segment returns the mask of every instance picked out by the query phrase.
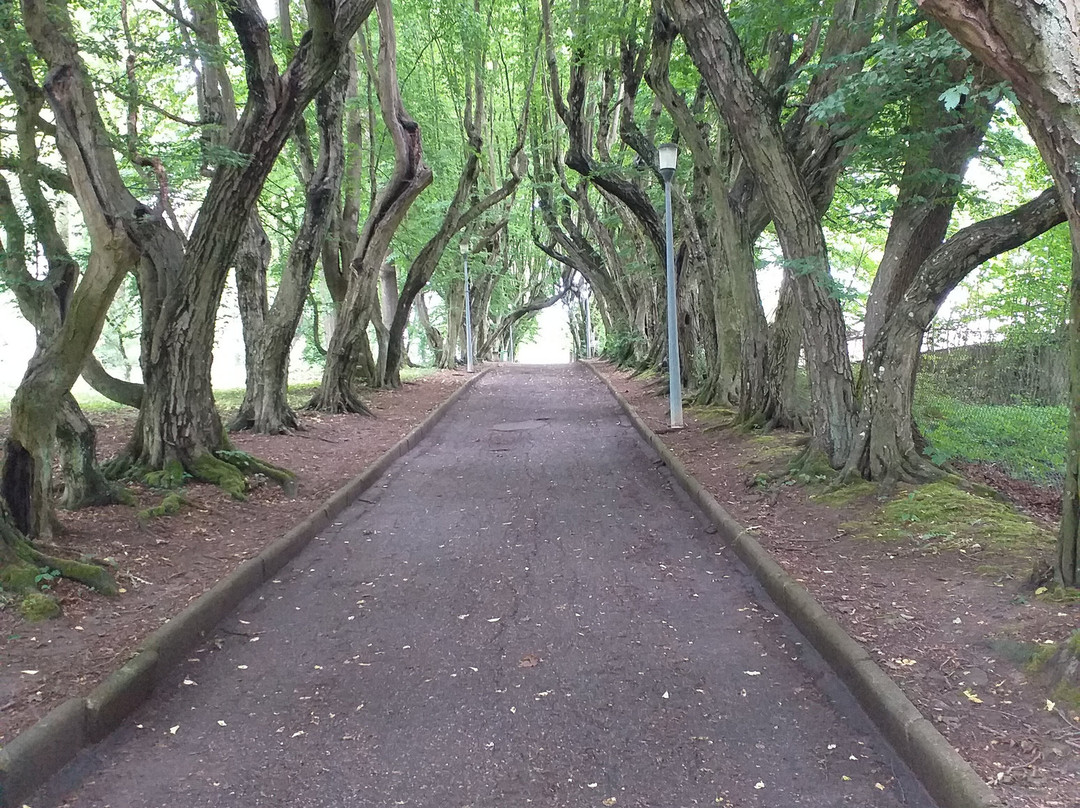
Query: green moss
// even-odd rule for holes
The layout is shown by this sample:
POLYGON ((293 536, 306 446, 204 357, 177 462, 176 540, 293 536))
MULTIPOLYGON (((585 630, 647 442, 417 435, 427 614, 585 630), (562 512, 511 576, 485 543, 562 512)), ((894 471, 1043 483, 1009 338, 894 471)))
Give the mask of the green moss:
POLYGON ((172 493, 165 496, 160 503, 156 506, 142 510, 138 514, 140 521, 145 522, 153 518, 163 517, 174 514, 180 511, 183 506, 188 503, 181 493, 172 493))
POLYGON ((146 473, 143 478, 149 486, 161 489, 175 489, 181 487, 188 476, 182 464, 175 460, 166 464, 162 470, 146 473))
POLYGON ((988 642, 991 651, 998 657, 1018 665, 1026 667, 1030 664, 1034 656, 1039 653, 1042 646, 1034 643, 1020 642, 1010 638, 991 638, 988 642))
POLYGON ((247 486, 244 474, 234 465, 209 454, 205 454, 195 459, 191 465, 191 470, 197 478, 221 488, 231 495, 235 499, 244 500, 247 486))
POLYGON ((916 540, 932 551, 951 550, 969 551, 981 549, 996 552, 1029 553, 1053 547, 1054 536, 1020 514, 1008 504, 961 489, 953 479, 946 479, 901 492, 864 522, 850 522, 845 527, 856 535, 892 540, 916 540))
POLYGON ((37 578, 39 571, 37 567, 21 563, 15 563, 7 565, 0 566, 0 588, 10 592, 24 592, 36 589, 37 578))
POLYGON ((796 444, 796 439, 784 433, 772 433, 763 435, 758 435, 749 439, 749 444, 753 447, 755 460, 770 461, 781 461, 788 462, 799 453, 800 449, 796 444))
POLYGON ((736 413, 730 408, 713 405, 694 405, 687 407, 687 412, 699 420, 709 425, 722 426, 730 425, 736 417, 736 413))
POLYGON ((828 488, 820 493, 812 494, 810 498, 817 502, 833 506, 845 506, 856 500, 871 497, 877 490, 877 486, 873 483, 860 479, 848 484, 833 488, 828 488))
POLYGON ((1066 647, 1072 655, 1080 656, 1080 630, 1076 630, 1066 641, 1066 647))
POLYGON ((1056 686, 1052 693, 1052 699, 1057 702, 1067 705, 1074 709, 1080 709, 1080 687, 1063 681, 1056 686))
POLYGON ((1057 652, 1058 646, 1056 643, 1047 643, 1039 646, 1032 654, 1025 667, 1028 672, 1033 674, 1042 672, 1057 652))
POLYGON ((60 615, 61 611, 59 604, 52 598, 40 592, 32 592, 22 598, 19 604, 19 612, 27 621, 37 621, 54 618, 60 615))
POLYGON ((114 595, 118 593, 118 587, 107 570, 98 565, 75 560, 48 556, 49 565, 59 571, 62 577, 87 584, 99 592, 106 595, 114 595))

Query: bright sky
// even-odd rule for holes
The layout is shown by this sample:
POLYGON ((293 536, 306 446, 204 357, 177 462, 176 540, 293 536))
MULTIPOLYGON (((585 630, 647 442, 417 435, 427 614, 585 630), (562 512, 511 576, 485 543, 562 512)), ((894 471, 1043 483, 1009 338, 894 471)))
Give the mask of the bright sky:
POLYGON ((572 340, 569 332, 566 305, 561 303, 540 311, 537 316, 538 331, 534 337, 532 342, 518 345, 516 361, 525 364, 560 364, 569 362, 572 348, 572 340))

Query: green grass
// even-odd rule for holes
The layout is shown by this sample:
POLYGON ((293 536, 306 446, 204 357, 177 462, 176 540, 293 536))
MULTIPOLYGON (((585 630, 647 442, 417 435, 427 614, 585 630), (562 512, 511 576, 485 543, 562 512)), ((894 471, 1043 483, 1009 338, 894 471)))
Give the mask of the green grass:
MULTIPOLYGON (((90 413, 116 411, 123 406, 94 392, 77 394, 76 398, 84 411, 90 413)), ((239 408, 244 396, 244 387, 227 389, 215 389, 214 395, 219 411, 226 413, 235 413, 239 408)), ((310 399, 319 386, 319 382, 306 382, 300 384, 290 385, 288 395, 289 404, 295 408, 303 407, 310 399)), ((401 378, 403 383, 415 381, 435 373, 438 369, 431 367, 404 367, 401 371, 401 378)), ((10 413, 10 398, 0 399, 0 416, 10 413)))
POLYGON ((1067 407, 970 405, 941 395, 926 395, 917 398, 915 404, 916 420, 930 444, 927 451, 932 460, 939 463, 954 459, 998 464, 1014 477, 1041 483, 1060 483, 1064 472, 1068 416, 1067 407))

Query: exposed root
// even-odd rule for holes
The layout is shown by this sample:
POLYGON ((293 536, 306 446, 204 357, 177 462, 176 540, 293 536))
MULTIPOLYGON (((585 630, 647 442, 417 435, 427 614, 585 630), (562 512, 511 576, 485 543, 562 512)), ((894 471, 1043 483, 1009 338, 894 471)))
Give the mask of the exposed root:
POLYGON ((216 458, 229 464, 247 476, 260 474, 280 484, 289 496, 296 496, 296 477, 294 473, 286 469, 274 465, 247 453, 234 450, 223 450, 215 453, 216 458))
POLYGON ((102 566, 42 552, 16 530, 0 516, 0 584, 8 591, 24 592, 36 589, 36 579, 42 568, 57 571, 61 577, 80 582, 110 596, 118 593, 118 588, 110 573, 102 566))
POLYGON ((320 389, 312 398, 304 409, 334 414, 354 413, 374 417, 374 414, 351 389, 339 389, 331 391, 320 389))

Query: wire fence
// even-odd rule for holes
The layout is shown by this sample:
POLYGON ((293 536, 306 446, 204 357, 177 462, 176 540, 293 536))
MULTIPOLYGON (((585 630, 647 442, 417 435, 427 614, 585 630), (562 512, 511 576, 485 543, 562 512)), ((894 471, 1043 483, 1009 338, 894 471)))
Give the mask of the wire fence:
POLYGON ((1065 341, 1054 337, 1003 340, 997 331, 982 331, 947 321, 935 325, 926 337, 920 363, 914 406, 917 425, 929 443, 926 451, 935 462, 957 460, 994 465, 1012 477, 1058 488, 1063 485, 1068 418, 1067 403, 1068 379, 1065 341))

